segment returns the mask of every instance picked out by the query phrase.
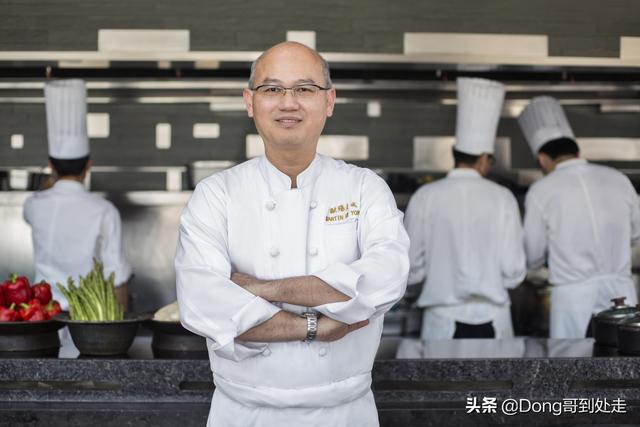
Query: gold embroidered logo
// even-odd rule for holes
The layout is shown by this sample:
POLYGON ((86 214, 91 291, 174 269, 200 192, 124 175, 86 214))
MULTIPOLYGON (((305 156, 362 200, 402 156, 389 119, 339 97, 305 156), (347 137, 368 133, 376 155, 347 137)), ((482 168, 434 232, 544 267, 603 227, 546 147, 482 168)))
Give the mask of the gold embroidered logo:
POLYGON ((357 202, 351 202, 349 203, 341 204, 330 208, 324 220, 329 223, 336 222, 342 222, 354 217, 359 217, 360 211, 357 202))

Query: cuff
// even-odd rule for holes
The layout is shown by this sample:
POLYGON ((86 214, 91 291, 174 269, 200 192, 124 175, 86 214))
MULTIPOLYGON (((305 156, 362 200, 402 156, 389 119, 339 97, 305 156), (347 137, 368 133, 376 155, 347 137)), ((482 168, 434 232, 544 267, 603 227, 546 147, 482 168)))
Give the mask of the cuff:
POLYGON ((347 265, 342 263, 336 263, 317 273, 312 274, 322 280, 337 290, 352 298, 356 297, 358 283, 362 274, 355 271, 354 269, 347 265))
POLYGON ((322 314, 344 323, 351 324, 368 319, 376 312, 375 307, 367 296, 358 291, 357 287, 362 275, 349 266, 341 263, 337 263, 314 275, 328 284, 337 290, 352 298, 343 302, 338 302, 321 305, 313 308, 322 314))
POLYGON ((230 331, 220 337, 218 341, 212 342, 210 348, 220 357, 231 360, 238 361, 261 354, 268 347, 268 343, 240 342, 236 342, 235 338, 250 329, 268 320, 281 310, 278 307, 259 297, 254 297, 252 301, 243 306, 231 319, 235 327, 235 331, 230 331))

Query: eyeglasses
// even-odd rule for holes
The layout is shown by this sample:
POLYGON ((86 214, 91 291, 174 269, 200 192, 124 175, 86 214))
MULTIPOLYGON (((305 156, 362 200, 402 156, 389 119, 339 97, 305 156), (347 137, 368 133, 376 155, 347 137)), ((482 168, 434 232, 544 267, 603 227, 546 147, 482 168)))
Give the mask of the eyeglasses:
POLYGON ((315 97, 318 92, 331 89, 331 87, 324 87, 314 84, 300 84, 289 88, 277 85, 261 85, 249 90, 254 91, 267 98, 275 99, 284 96, 290 90, 293 96, 300 99, 310 99, 315 97))

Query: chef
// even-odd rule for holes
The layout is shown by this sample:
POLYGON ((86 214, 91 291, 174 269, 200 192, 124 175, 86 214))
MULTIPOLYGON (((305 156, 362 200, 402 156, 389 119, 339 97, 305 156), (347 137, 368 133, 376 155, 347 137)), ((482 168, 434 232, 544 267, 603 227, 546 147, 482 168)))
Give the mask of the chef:
POLYGON ((45 280, 52 284, 53 297, 60 302, 63 309, 68 309, 68 303, 54 284, 61 283, 66 286, 68 277, 72 277, 77 284, 78 277, 86 275, 93 269, 93 257, 103 262, 105 275, 115 272, 116 292, 119 301, 126 306, 127 294, 127 281, 131 273, 131 268, 124 256, 121 232, 121 220, 118 212, 112 204, 101 197, 88 192, 83 184, 91 164, 86 126, 86 89, 83 81, 73 79, 48 82, 45 86, 45 92, 49 157, 49 164, 54 174, 55 183, 51 188, 35 193, 26 200, 24 206, 24 219, 32 228, 36 281, 45 280))
POLYGON ((592 314, 610 307, 610 299, 626 295, 628 304, 636 304, 637 297, 631 275, 631 246, 640 240, 640 209, 637 195, 628 178, 612 168, 592 164, 579 157, 579 149, 568 121, 559 103, 554 98, 543 96, 533 99, 520 115, 518 121, 537 162, 546 176, 531 186, 526 196, 524 229, 527 263, 530 268, 540 267, 547 263, 549 268, 549 281, 552 285, 550 309, 550 337, 555 338, 584 338, 592 314))
POLYGON ((504 97, 503 85, 495 81, 473 78, 458 78, 457 83, 457 100, 456 141, 453 147, 454 167, 445 178, 423 186, 412 196, 406 212, 405 225, 411 240, 409 284, 424 283, 417 304, 424 309, 421 337, 427 339, 473 338, 507 338, 513 336, 508 290, 521 282, 526 272, 520 215, 516 200, 509 190, 485 178, 492 164, 496 132, 504 97))
POLYGON ((337 94, 331 83, 328 65, 316 51, 295 42, 285 42, 268 49, 253 64, 248 89, 244 90, 244 102, 264 143, 265 154, 200 181, 182 214, 176 261, 178 303, 182 324, 191 331, 206 337, 216 386, 209 417, 209 426, 281 426, 285 425, 334 426, 378 426, 377 412, 371 389, 371 369, 380 340, 384 314, 405 292, 408 269, 408 238, 402 224, 402 216, 386 183, 372 171, 316 154, 317 143, 327 118, 332 115, 337 94))

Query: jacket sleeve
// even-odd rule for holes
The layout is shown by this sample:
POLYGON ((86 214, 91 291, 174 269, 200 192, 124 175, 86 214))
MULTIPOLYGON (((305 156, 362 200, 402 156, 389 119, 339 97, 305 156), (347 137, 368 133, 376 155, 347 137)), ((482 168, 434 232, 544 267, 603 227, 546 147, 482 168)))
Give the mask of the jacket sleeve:
POLYGON ((105 275, 115 272, 115 285, 120 285, 126 283, 130 277, 132 272, 131 266, 126 259, 123 246, 122 233, 121 218, 117 209, 113 205, 109 205, 105 211, 102 219, 100 239, 100 259, 104 266, 105 275))
POLYGON ((350 264, 338 263, 331 265, 315 275, 352 299, 347 301, 327 304, 315 307, 320 313, 344 323, 350 324, 382 315, 392 307, 405 293, 409 267, 408 253, 409 240, 402 222, 403 215, 397 208, 392 193, 384 181, 372 172, 365 174, 362 185, 361 200, 358 233, 358 243, 361 250, 361 257, 350 264))
POLYGON ((522 225, 518 205, 512 194, 508 192, 506 196, 502 221, 501 269, 504 286, 510 288, 514 288, 523 280, 526 275, 526 260, 525 256, 522 225))
POLYGON ((23 207, 23 218, 26 223, 30 225, 31 225, 31 221, 32 201, 33 195, 26 199, 24 204, 23 207))
POLYGON ((547 245, 546 225, 544 219, 542 208, 532 194, 530 190, 527 194, 525 201, 524 239, 525 243, 525 250, 527 261, 527 268, 532 269, 542 267, 546 261, 547 245))
POLYGON ((202 182, 197 186, 189 202, 182 212, 175 263, 177 295, 181 322, 186 329, 209 339, 211 349, 220 357, 237 361, 258 355, 266 349, 267 343, 248 343, 236 342, 235 338, 250 329, 266 321, 276 314, 280 309, 267 301, 250 293, 230 280, 231 270, 228 247, 226 211, 227 196, 224 185, 215 177, 202 182))
POLYGON ((627 177, 631 206, 631 245, 634 246, 640 245, 640 200, 632 184, 627 177))
POLYGON ((409 258, 410 266, 408 281, 408 285, 422 284, 426 277, 426 261, 428 258, 428 246, 425 240, 425 227, 427 227, 427 222, 425 216, 427 209, 427 203, 420 192, 416 192, 411 198, 405 213, 404 222, 405 228, 410 238, 409 258))

